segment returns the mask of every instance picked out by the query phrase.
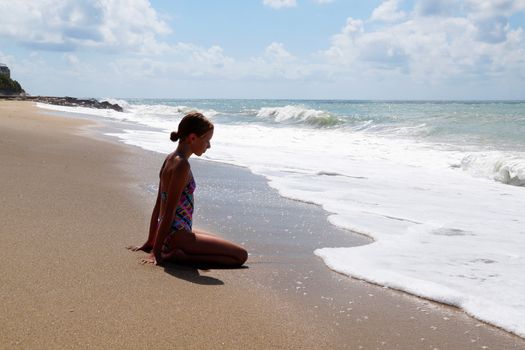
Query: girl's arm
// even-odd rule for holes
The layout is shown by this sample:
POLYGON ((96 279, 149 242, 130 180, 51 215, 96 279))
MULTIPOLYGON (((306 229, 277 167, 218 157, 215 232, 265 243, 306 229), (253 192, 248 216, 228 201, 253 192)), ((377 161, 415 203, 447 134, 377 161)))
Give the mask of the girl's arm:
POLYGON ((161 197, 160 190, 160 184, 155 205, 151 216, 149 228, 149 233, 147 241, 143 245, 140 250, 146 251, 150 251, 153 247, 155 241, 155 237, 157 232, 159 220, 160 208, 161 197))
POLYGON ((189 161, 182 159, 177 162, 172 170, 167 172, 160 181, 167 185, 165 187, 168 191, 166 203, 165 202, 164 214, 157 223, 157 229, 155 235, 152 252, 157 263, 162 263, 162 256, 161 258, 162 247, 167 236, 172 230, 171 226, 174 212, 184 189, 189 179, 190 168, 189 161))
POLYGON ((142 246, 136 246, 134 245, 130 246, 125 247, 132 251, 137 251, 141 250, 146 252, 150 252, 152 250, 158 225, 158 220, 160 209, 160 187, 157 197, 156 203, 151 216, 149 232, 147 240, 142 246))
POLYGON ((148 237, 145 243, 141 246, 129 246, 126 248, 133 251, 137 251, 141 250, 147 252, 151 252, 154 244, 155 238, 157 231, 160 211, 161 201, 161 193, 160 178, 167 161, 167 157, 163 164, 159 173, 159 187, 156 201, 151 217, 150 221, 148 237))
POLYGON ((159 172, 159 181, 158 192, 156 202, 151 216, 149 230, 148 238, 146 242, 143 247, 147 247, 147 250, 143 249, 142 250, 148 251, 148 252, 152 250, 157 232, 159 224, 159 219, 161 204, 161 183, 163 171, 165 167, 168 160, 167 156, 163 163, 159 172))

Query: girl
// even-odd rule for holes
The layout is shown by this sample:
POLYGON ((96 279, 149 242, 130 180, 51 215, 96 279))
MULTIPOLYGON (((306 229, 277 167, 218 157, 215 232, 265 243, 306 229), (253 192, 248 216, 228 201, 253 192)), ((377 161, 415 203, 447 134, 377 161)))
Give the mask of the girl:
POLYGON ((242 266, 247 259, 247 253, 245 249, 235 244, 210 234, 192 229, 193 199, 193 193, 196 187, 188 159, 193 154, 200 156, 210 147, 210 141, 213 135, 214 127, 212 123, 200 113, 195 112, 187 115, 182 119, 176 132, 172 132, 170 137, 173 142, 180 141, 175 151, 167 156, 161 169, 158 196, 152 214, 148 239, 141 247, 127 247, 134 251, 142 250, 150 253, 150 257, 142 259, 142 263, 161 264, 165 261, 218 264, 234 267, 242 266))

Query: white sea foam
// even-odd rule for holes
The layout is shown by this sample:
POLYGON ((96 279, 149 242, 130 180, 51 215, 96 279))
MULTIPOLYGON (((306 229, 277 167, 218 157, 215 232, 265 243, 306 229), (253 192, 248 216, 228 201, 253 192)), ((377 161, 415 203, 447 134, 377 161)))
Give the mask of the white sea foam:
MULTIPOLYGON (((488 179, 500 176, 519 181, 523 180, 523 165, 520 154, 484 153, 437 145, 400 138, 384 137, 380 134, 347 129, 299 128, 292 125, 224 125, 216 127, 211 151, 205 154, 206 159, 245 166, 267 178, 270 184, 284 196, 318 204, 331 213, 329 219, 333 224, 374 237, 375 243, 359 247, 333 247, 316 249, 315 253, 332 269, 351 276, 459 307, 475 317, 525 337, 525 280, 522 275, 525 265, 525 220, 523 216, 525 205, 525 188, 507 185, 488 179)), ((173 150, 173 144, 166 138, 166 132, 177 119, 143 114, 126 117, 144 125, 162 127, 162 131, 125 130, 112 134, 126 143, 165 154, 173 150)), ((111 112, 103 117, 116 118, 111 112)))
POLYGON ((461 168, 475 176, 490 178, 503 183, 518 186, 525 186, 525 153, 521 152, 516 152, 512 155, 505 154, 497 151, 490 152, 479 152, 466 155, 461 161, 461 168))
POLYGON ((219 113, 211 109, 205 109, 201 110, 183 105, 176 106, 160 105, 134 105, 130 104, 125 101, 110 99, 103 99, 111 103, 119 103, 124 110, 123 112, 118 112, 111 109, 97 109, 82 107, 77 107, 61 106, 41 103, 37 103, 37 106, 44 109, 80 114, 89 115, 120 121, 129 122, 149 127, 166 130, 176 130, 180 119, 186 114, 193 111, 201 112, 211 119, 219 113))
POLYGON ((104 98, 100 100, 100 102, 104 102, 104 101, 108 102, 112 104, 117 104, 121 107, 122 107, 124 111, 128 109, 131 106, 128 101, 127 101, 120 99, 108 98, 104 98))
POLYGON ((37 102, 36 104, 38 108, 76 114, 82 114, 88 116, 94 116, 107 117, 112 119, 123 120, 118 117, 122 116, 123 119, 123 114, 115 111, 111 109, 96 109, 84 107, 78 107, 62 106, 37 102))

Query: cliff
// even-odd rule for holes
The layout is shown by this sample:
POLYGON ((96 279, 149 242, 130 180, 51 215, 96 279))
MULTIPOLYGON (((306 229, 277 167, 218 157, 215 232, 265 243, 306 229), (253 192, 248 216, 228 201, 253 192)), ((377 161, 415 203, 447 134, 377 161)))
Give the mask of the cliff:
POLYGON ((25 92, 20 85, 16 80, 12 80, 9 76, 2 74, 0 74, 0 95, 17 95, 21 94, 25 92))

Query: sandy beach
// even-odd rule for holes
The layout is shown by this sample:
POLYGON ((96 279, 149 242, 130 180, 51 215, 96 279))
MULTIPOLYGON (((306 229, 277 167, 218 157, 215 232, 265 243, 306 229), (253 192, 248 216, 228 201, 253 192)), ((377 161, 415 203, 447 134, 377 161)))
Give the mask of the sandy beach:
POLYGON ((251 254, 245 268, 201 270, 193 267, 173 265, 159 267, 140 265, 141 253, 132 253, 123 248, 127 245, 142 243, 146 235, 150 212, 154 199, 151 188, 156 182, 163 155, 118 144, 100 133, 106 126, 78 118, 57 116, 36 108, 32 102, 0 101, 0 188, 0 212, 2 219, 0 235, 2 282, 0 286, 0 348, 11 349, 153 348, 174 349, 525 349, 525 340, 469 317, 462 311, 343 276, 329 270, 312 252, 319 246, 355 245, 366 244, 367 239, 336 228, 323 219, 328 215, 319 207, 282 198, 259 177, 242 168, 191 159, 198 186, 196 225, 243 244, 251 254))

